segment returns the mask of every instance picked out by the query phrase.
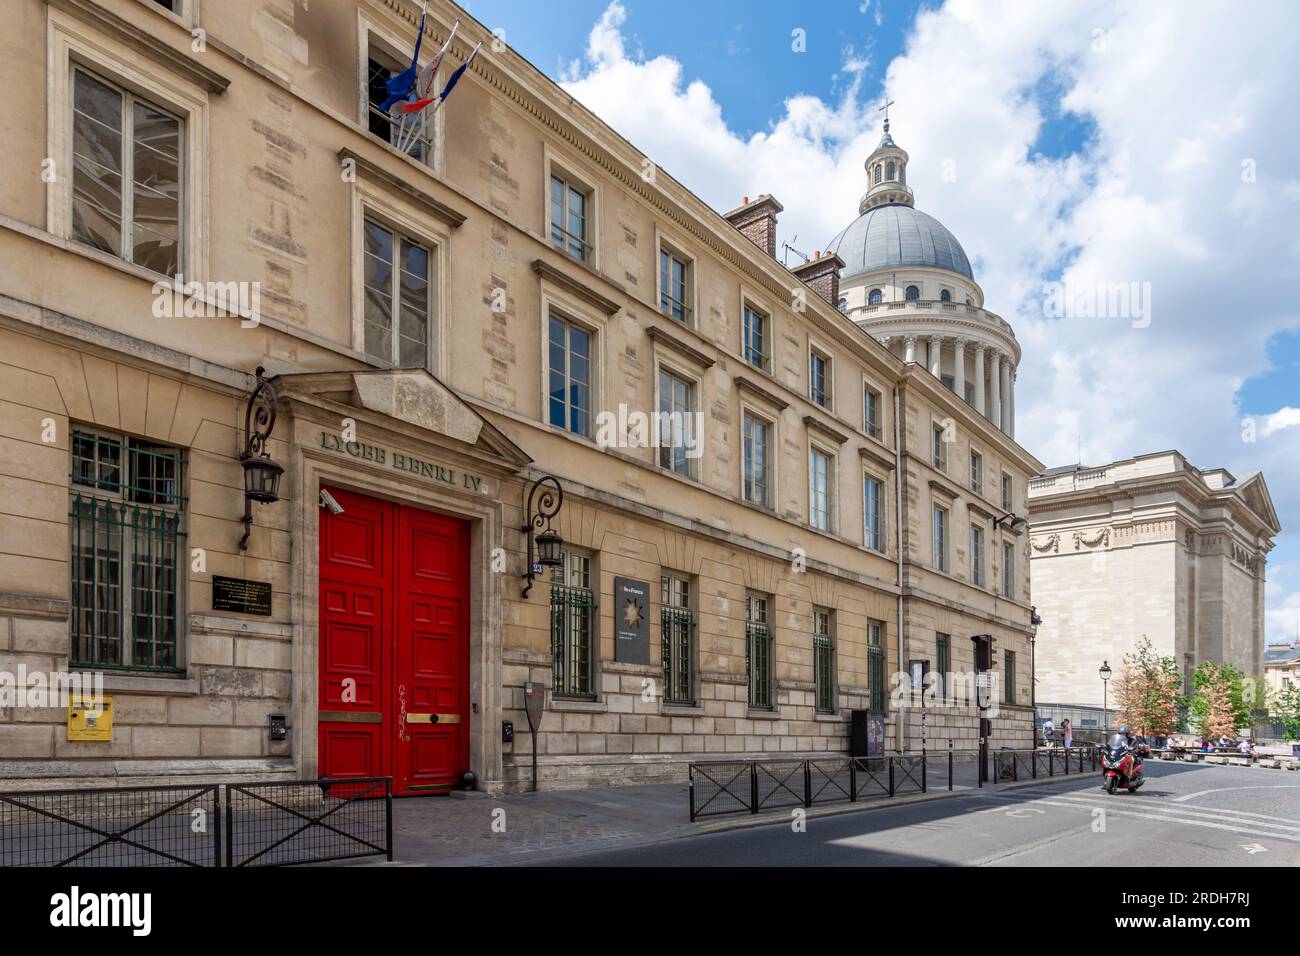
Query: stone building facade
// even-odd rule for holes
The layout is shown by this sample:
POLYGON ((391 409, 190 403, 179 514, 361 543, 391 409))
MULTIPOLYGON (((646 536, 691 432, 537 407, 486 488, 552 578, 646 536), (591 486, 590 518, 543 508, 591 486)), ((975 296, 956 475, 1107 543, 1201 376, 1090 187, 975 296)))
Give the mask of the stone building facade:
POLYGON ((1226 662, 1258 680, 1263 678, 1265 563, 1280 527, 1261 473, 1240 482, 1224 469, 1197 469, 1175 450, 1145 455, 1099 467, 1071 466, 1049 470, 1029 483, 1033 600, 1043 621, 1036 637, 1039 703, 1101 708, 1105 700, 1099 670, 1104 661, 1116 672, 1144 636, 1159 654, 1175 658, 1189 688, 1192 674, 1202 661, 1226 662))
MULTIPOLYGON (((441 75, 486 41, 443 109, 405 128, 375 105, 414 47, 419 4, 398 0, 303 5, 284 0, 16 0, 5 36, 3 126, 16 131, 0 197, 0 671, 101 673, 114 718, 111 740, 71 740, 63 705, 0 707, 0 779, 8 786, 366 774, 392 775, 398 793, 445 792, 471 770, 484 790, 523 787, 531 764, 524 684, 547 688, 537 748, 545 787, 681 778, 690 759, 844 752, 851 709, 885 713, 889 747, 920 747, 920 713, 892 707, 892 676, 910 667, 969 672, 972 634, 995 635, 1006 684, 993 744, 1027 743, 1030 734, 1028 538, 991 525, 1004 512, 1024 513, 1028 480, 1042 465, 925 366, 891 351, 838 308, 833 256, 788 271, 773 256, 778 203, 767 195, 720 216, 611 130, 451 2, 430 2, 422 63, 461 21, 441 75), (245 549, 245 408, 262 366, 276 396, 267 453, 286 468, 276 503, 255 504, 245 549), (564 540, 561 568, 542 568, 525 596, 530 488, 552 475, 564 492, 552 529, 564 540), (648 447, 635 418, 662 412, 685 424, 670 447, 648 447), (992 479, 972 480, 966 464, 977 447, 992 479), (986 543, 973 558, 969 528, 988 527, 986 543), (950 524, 936 538, 936 505, 950 524)), ((976 708, 932 703, 925 710, 931 740, 974 746, 976 708)))

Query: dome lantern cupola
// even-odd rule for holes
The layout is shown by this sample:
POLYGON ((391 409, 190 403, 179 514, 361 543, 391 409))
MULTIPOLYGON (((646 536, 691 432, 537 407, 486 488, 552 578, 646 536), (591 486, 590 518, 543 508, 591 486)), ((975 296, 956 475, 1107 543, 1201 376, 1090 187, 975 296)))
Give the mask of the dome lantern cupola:
POLYGON ((883 135, 879 145, 870 155, 864 165, 868 175, 868 189, 860 201, 859 208, 861 214, 878 205, 893 204, 912 206, 914 202, 912 193, 906 182, 906 166, 909 159, 907 152, 897 145, 890 134, 890 123, 886 116, 883 135))

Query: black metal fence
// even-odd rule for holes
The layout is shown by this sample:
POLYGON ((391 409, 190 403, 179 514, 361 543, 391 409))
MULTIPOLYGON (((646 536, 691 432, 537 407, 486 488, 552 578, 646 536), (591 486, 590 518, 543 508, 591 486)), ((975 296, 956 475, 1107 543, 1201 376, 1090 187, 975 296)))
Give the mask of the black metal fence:
POLYGON ((994 769, 981 768, 978 751, 954 751, 900 753, 858 758, 836 755, 804 760, 787 759, 693 763, 689 765, 690 821, 710 816, 793 807, 810 808, 817 804, 883 798, 929 792, 932 788, 981 787, 985 780, 1008 782, 1084 772, 1098 767, 1096 747, 1081 747, 1069 749, 999 750, 988 753, 994 769))
POLYGON ((0 793, 0 867, 131 867, 135 866, 210 867, 280 865, 327 862, 380 854, 392 861, 392 810, 391 777, 342 780, 279 781, 236 785, 193 785, 10 792, 0 793))

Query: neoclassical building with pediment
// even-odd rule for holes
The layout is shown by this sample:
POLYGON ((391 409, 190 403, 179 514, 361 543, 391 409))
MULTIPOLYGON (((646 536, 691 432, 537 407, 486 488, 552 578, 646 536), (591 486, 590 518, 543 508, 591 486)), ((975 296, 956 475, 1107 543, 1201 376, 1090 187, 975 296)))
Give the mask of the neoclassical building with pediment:
POLYGON ((1037 701, 1040 707, 1103 707, 1102 662, 1119 674, 1123 660, 1146 636, 1159 654, 1175 658, 1189 687, 1195 668, 1204 661, 1225 662, 1258 679, 1263 675, 1265 563, 1280 526, 1262 473, 1240 480, 1224 469, 1198 469, 1177 451, 1164 451, 1095 467, 1076 465, 1050 469, 1029 483, 1031 583, 1034 602, 1042 619, 1036 642, 1037 701))

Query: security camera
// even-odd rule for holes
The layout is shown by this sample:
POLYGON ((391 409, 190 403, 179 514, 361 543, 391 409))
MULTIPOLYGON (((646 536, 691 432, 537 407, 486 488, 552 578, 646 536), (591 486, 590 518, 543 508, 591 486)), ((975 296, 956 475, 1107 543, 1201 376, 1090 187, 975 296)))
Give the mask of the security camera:
POLYGON ((320 506, 326 508, 333 514, 341 514, 345 510, 341 504, 325 489, 321 489, 319 497, 320 506))

